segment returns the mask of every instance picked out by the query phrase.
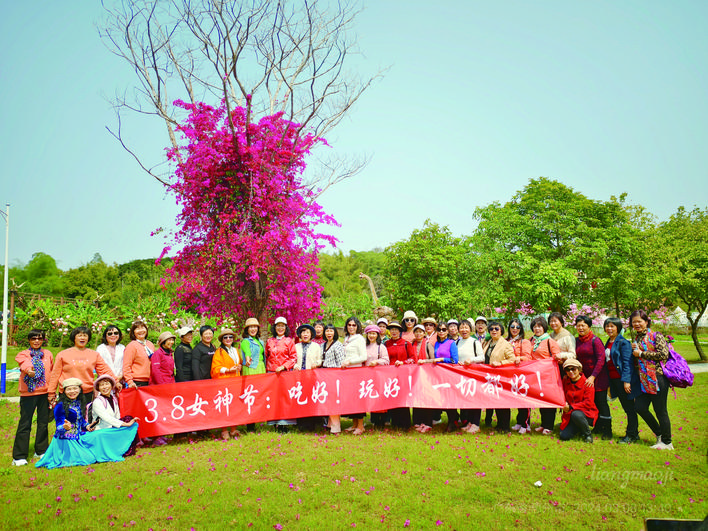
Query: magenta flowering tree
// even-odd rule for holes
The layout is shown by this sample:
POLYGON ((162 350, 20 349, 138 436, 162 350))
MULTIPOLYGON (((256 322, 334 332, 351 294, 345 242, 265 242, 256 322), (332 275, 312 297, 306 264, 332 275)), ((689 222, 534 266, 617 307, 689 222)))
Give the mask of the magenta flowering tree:
POLYGON ((162 256, 175 247, 174 263, 163 282, 174 283, 177 295, 175 306, 186 305, 205 315, 240 320, 249 316, 258 317, 262 324, 273 314, 284 315, 292 325, 310 319, 320 312, 320 288, 316 281, 318 268, 317 251, 336 241, 332 236, 319 232, 317 227, 338 224, 315 201, 316 192, 302 184, 305 157, 315 145, 325 141, 312 134, 305 133, 299 125, 287 120, 279 113, 253 121, 248 108, 236 107, 228 112, 225 105, 215 108, 203 103, 189 104, 179 101, 175 103, 190 113, 178 130, 184 137, 186 144, 170 150, 168 156, 177 165, 170 185, 182 210, 177 219, 179 229, 170 235, 162 256))

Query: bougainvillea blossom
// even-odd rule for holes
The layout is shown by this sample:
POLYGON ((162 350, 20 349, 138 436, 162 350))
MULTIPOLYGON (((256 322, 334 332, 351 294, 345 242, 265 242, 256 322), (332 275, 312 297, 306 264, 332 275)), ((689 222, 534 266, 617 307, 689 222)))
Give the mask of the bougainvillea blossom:
POLYGON ((281 112, 250 123, 248 108, 237 107, 228 114, 224 106, 215 108, 203 103, 189 104, 177 100, 176 105, 188 110, 189 116, 179 129, 187 144, 167 154, 176 165, 171 187, 182 210, 177 219, 179 228, 163 251, 163 256, 173 247, 179 247, 165 281, 176 284, 177 296, 176 305, 186 305, 205 315, 242 319, 250 315, 263 319, 276 314, 286 316, 291 323, 303 322, 316 316, 320 311, 321 289, 317 282, 318 261, 317 252, 327 245, 335 245, 336 238, 317 231, 318 226, 338 225, 314 200, 314 192, 302 184, 306 156, 314 146, 325 140, 303 132, 297 124, 284 120, 281 112))

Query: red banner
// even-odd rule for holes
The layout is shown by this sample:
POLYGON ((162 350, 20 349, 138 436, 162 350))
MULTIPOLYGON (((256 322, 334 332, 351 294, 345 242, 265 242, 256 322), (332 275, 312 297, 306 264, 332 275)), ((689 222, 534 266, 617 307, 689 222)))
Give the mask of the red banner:
POLYGON ((318 369, 149 386, 123 391, 120 396, 121 413, 139 418, 139 433, 141 437, 178 433, 280 419, 290 419, 312 416, 360 413, 402 407, 449 409, 523 408, 562 407, 565 403, 559 372, 555 362, 551 359, 523 363, 519 366, 493 367, 481 364, 468 366, 445 364, 411 365, 340 369, 318 369))

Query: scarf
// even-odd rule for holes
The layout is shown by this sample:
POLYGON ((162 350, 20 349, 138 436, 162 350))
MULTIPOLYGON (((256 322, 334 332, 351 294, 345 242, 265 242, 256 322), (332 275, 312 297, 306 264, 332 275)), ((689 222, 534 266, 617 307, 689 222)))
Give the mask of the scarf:
POLYGON ((583 343, 585 342, 592 341, 593 338, 595 337, 593 332, 591 331, 590 331, 584 336, 578 336, 578 340, 583 343))
POLYGON ((239 355, 238 351, 235 347, 231 346, 224 349, 234 362, 234 363, 238 365, 241 364, 240 356, 239 355))
POLYGON ((147 345, 147 344, 146 340, 137 340, 144 348, 147 356, 149 360, 153 354, 153 353, 147 345))
POLYGON ((304 370, 306 369, 306 365, 307 351, 312 343, 308 342, 306 343, 301 343, 302 349, 302 364, 301 369, 304 370))
POLYGON ((36 388, 40 388, 46 385, 45 372, 45 368, 43 362, 43 351, 40 349, 30 349, 31 359, 35 376, 31 377, 25 373, 24 377, 24 381, 30 393, 34 392, 36 388))
MULTIPOLYGON (((540 336, 535 336, 534 334, 533 341, 534 339, 533 351, 535 352, 539 346, 542 342, 548 339, 550 339, 550 335, 546 332, 540 336)), ((549 355, 551 354, 550 351, 550 346, 549 349, 549 355)))

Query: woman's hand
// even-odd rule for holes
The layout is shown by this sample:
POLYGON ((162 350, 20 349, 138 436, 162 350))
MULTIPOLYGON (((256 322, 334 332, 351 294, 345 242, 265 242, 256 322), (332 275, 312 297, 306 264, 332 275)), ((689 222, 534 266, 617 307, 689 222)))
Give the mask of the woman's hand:
POLYGON ((285 366, 280 366, 276 368, 275 372, 278 373, 283 372, 281 371, 285 370, 285 366))
POLYGON ((499 367, 503 364, 499 363, 501 362, 495 361, 489 364, 493 367, 499 367))
POLYGON ((629 383, 624 383, 624 389, 627 394, 631 393, 631 384, 629 383))
POLYGON ((428 360, 424 359, 420 359, 416 362, 420 365, 424 364, 428 362, 428 360))
POLYGON ((569 411, 570 411, 570 405, 566 402, 565 406, 563 408, 563 412, 566 413, 569 411))
POLYGON ((521 361, 521 357, 517 356, 516 358, 515 356, 515 362, 514 362, 516 366, 519 366, 522 360, 521 361))
POLYGON ((63 427, 65 431, 67 431, 71 430, 72 426, 72 424, 67 420, 65 420, 63 424, 63 427))
POLYGON ((594 387, 595 376, 591 376, 587 378, 585 385, 587 387, 594 387))
POLYGON ((132 418, 130 421, 122 423, 124 427, 129 427, 136 423, 137 421, 137 419, 136 418, 132 418))
POLYGON ((246 359, 246 365, 250 367, 252 363, 252 358, 249 356, 247 356, 246 359))
POLYGON ((36 373, 33 368, 31 368, 27 370, 26 374, 30 377, 35 377, 36 373))
POLYGON ((395 366, 399 366, 403 365, 403 362, 399 360, 396 360, 394 364, 395 366))

